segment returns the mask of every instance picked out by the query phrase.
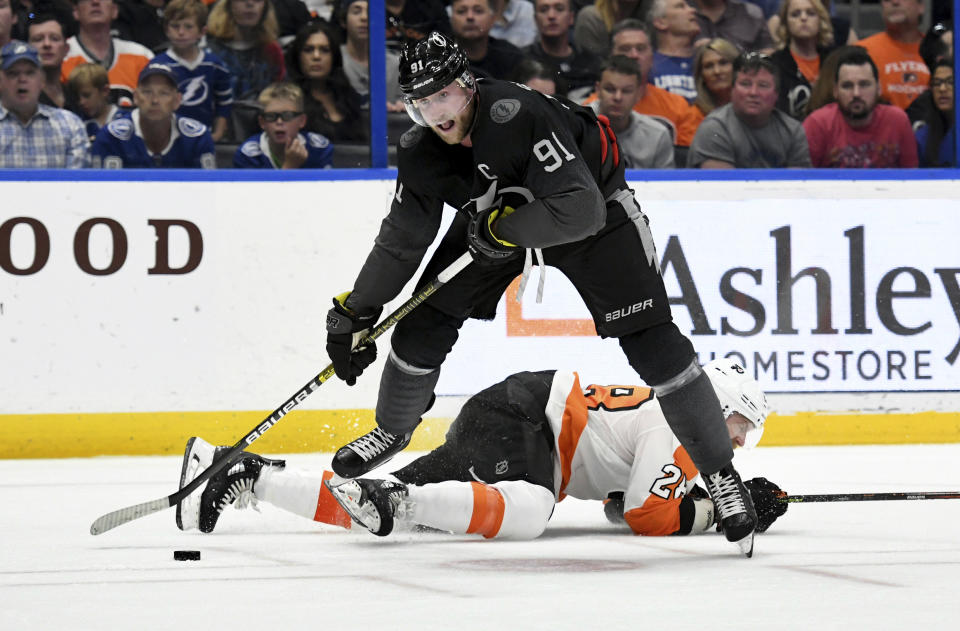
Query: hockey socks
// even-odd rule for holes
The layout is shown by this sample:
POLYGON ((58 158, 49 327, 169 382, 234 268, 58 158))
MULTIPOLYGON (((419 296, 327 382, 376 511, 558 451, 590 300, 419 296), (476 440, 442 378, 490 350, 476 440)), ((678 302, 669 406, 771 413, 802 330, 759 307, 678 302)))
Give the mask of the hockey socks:
POLYGON ((305 518, 315 521, 345 528, 351 528, 351 520, 349 516, 337 502, 323 483, 334 475, 331 471, 324 471, 321 478, 315 475, 303 475, 297 472, 264 468, 254 488, 254 493, 258 499, 305 518))

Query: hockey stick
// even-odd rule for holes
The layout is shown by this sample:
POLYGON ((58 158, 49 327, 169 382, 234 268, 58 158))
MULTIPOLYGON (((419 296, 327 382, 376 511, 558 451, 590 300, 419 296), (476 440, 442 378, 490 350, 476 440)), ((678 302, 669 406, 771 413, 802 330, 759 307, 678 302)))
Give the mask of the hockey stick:
MULTIPOLYGON (((331 363, 318 375, 313 378, 247 434, 228 451, 188 484, 171 495, 148 502, 127 507, 102 515, 93 522, 89 530, 92 535, 99 535, 120 525, 176 505, 189 495, 207 480, 234 461, 246 447, 258 439, 282 418, 334 375, 334 369, 331 363)), ((465 253, 450 265, 406 302, 393 312, 362 339, 358 345, 375 340, 392 327, 466 267, 472 260, 470 253, 465 253)))
POLYGON ((891 492, 885 493, 821 494, 795 495, 785 495, 778 497, 778 501, 782 503, 842 502, 861 501, 908 500, 960 499, 960 492, 891 492))

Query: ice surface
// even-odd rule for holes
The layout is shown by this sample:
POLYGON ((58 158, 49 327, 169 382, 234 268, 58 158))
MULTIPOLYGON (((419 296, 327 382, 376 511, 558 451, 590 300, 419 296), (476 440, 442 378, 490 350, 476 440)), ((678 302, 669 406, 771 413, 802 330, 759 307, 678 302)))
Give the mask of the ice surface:
MULTIPOLYGON (((262 513, 227 509, 213 535, 177 531, 172 509, 129 523, 95 538, 87 532, 93 519, 108 511, 165 496, 176 489, 179 457, 0 461, 0 630, 191 629, 412 629, 553 629, 707 630, 778 629, 960 629, 960 500, 795 504, 766 534, 758 536, 754 559, 744 558, 720 536, 646 538, 633 536, 606 523, 599 504, 568 499, 559 504, 545 535, 533 542, 490 541, 449 535, 403 533, 382 539, 360 530, 346 531, 314 523, 262 504, 262 513), (175 549, 200 549, 201 562, 174 562, 175 549)), ((762 449, 739 453, 735 462, 745 479, 762 474, 792 493, 960 490, 960 445, 762 449)), ((329 454, 287 456, 289 467, 320 469, 329 464, 329 454)))

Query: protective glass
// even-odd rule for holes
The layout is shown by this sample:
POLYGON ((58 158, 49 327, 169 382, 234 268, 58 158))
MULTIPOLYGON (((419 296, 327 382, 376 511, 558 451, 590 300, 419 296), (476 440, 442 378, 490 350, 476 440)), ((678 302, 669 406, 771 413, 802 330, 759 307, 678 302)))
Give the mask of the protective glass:
POLYGON ((304 112, 290 111, 283 111, 281 112, 267 112, 260 114, 264 121, 269 122, 275 122, 279 119, 285 122, 289 122, 304 112))
POLYGON ((430 127, 453 119, 469 105, 475 93, 475 89, 472 81, 467 82, 459 78, 427 97, 419 98, 402 97, 407 112, 411 119, 417 124, 424 127, 430 127))

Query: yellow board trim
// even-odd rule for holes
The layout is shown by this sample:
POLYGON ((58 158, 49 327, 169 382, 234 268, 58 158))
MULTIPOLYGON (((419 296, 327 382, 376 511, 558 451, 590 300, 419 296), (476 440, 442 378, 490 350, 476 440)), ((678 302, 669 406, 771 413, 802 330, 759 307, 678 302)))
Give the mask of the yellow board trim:
MULTIPOLYGON (((200 436, 213 443, 232 445, 267 416, 269 411, 243 412, 190 412, 0 415, 0 458, 57 458, 108 455, 180 455, 189 436, 200 436)), ((960 412, 923 412, 906 414, 852 414, 800 413, 793 415, 772 415, 767 421, 761 446, 951 443, 960 442, 960 412)), ((374 427, 373 410, 351 410, 293 410, 256 442, 252 450, 269 454, 331 452, 374 427)), ((416 431, 409 449, 415 451, 427 451, 442 443, 451 418, 426 418, 416 431)))

